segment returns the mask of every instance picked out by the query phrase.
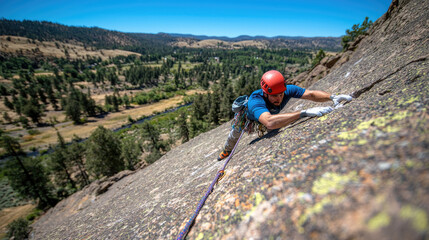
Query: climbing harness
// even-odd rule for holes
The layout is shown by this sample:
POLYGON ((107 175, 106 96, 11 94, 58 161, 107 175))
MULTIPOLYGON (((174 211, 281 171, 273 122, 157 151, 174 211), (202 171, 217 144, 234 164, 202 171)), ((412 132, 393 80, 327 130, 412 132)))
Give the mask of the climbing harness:
POLYGON ((259 138, 263 137, 264 134, 268 131, 265 125, 262 124, 258 122, 257 125, 258 125, 257 130, 258 128, 257 132, 258 130, 258 137, 261 137, 259 138))
POLYGON ((261 137, 268 131, 266 127, 262 124, 256 121, 252 121, 247 118, 247 113, 246 115, 247 108, 244 108, 235 114, 234 118, 231 123, 232 128, 238 128, 239 132, 243 130, 246 123, 247 122, 249 122, 247 126, 245 131, 249 134, 254 133, 252 132, 257 132, 259 137, 261 137))
POLYGON ((227 165, 232 157, 235 150, 238 145, 238 144, 247 128, 250 122, 251 121, 246 121, 246 122, 242 131, 241 132, 240 136, 231 152, 223 166, 217 173, 214 179, 210 185, 207 191, 203 197, 198 204, 196 210, 181 232, 177 238, 177 240, 181 240, 185 238, 190 229, 199 213, 208 197, 213 191, 214 187, 214 185, 219 183, 219 182, 225 175, 225 169, 227 165))
MULTIPOLYGON (((242 131, 244 128, 247 121, 248 121, 246 112, 247 108, 248 107, 244 108, 238 112, 235 113, 234 118, 231 123, 231 127, 234 129, 238 128, 238 131, 242 131)), ((250 129, 248 128, 253 128, 249 125, 247 130, 246 132, 254 129, 250 129)), ((252 120, 251 122, 253 122, 252 120)), ((251 125, 253 125, 252 123, 251 125)))

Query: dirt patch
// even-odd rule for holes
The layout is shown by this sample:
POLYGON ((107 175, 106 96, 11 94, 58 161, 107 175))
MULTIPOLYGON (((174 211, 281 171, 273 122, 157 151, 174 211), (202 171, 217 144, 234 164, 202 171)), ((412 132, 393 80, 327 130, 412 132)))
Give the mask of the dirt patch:
POLYGON ((29 204, 27 205, 4 209, 0 211, 0 238, 3 238, 2 239, 6 236, 7 230, 7 225, 14 221, 14 220, 18 219, 22 217, 26 217, 36 206, 36 205, 29 204))

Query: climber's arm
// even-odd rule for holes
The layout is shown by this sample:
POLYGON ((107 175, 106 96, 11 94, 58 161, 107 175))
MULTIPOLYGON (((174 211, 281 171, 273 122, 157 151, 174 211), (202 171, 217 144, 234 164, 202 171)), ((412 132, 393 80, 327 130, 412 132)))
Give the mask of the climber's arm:
POLYGON ((339 95, 332 95, 329 93, 323 91, 313 90, 305 90, 305 91, 301 98, 317 102, 325 102, 331 100, 333 101, 334 106, 338 105, 341 101, 345 101, 348 102, 352 100, 352 97, 349 95, 343 95, 345 94, 339 95))
POLYGON ((312 101, 319 102, 323 102, 330 101, 331 99, 331 94, 323 91, 315 90, 309 90, 307 88, 301 98, 302 99, 310 100, 312 101))
POLYGON ((296 111, 298 112, 286 113, 282 113, 273 115, 269 112, 265 112, 261 114, 258 120, 261 123, 267 127, 267 129, 277 129, 288 125, 294 122, 300 118, 301 111, 296 111))

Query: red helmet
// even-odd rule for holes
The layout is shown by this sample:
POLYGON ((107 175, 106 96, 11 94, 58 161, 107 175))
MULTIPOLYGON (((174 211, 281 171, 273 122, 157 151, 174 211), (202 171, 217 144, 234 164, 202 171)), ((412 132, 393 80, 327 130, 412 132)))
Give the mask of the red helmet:
POLYGON ((280 93, 285 91, 286 89, 285 79, 281 73, 275 70, 271 70, 265 73, 264 73, 261 79, 261 87, 264 93, 271 95, 279 94, 280 93))

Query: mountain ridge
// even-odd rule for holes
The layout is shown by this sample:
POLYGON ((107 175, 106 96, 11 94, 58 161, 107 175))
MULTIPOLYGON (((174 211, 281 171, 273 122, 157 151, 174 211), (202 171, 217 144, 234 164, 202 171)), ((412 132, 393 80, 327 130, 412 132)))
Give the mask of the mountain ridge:
POLYGON ((270 37, 265 36, 261 35, 252 36, 248 35, 240 35, 236 37, 218 36, 198 35, 190 34, 168 33, 164 33, 172 36, 179 37, 190 38, 194 38, 199 40, 214 39, 228 41, 242 41, 247 40, 276 39, 290 39, 294 40, 307 39, 341 39, 341 37, 333 37, 327 36, 329 37, 317 36, 313 37, 295 36, 281 36, 281 35, 270 37))
POLYGON ((69 26, 57 23, 46 21, 39 21, 23 20, 23 21, 3 19, 0 20, 0 35, 8 35, 25 37, 42 41, 51 41, 55 40, 67 42, 71 40, 77 41, 87 45, 102 48, 114 49, 119 48, 125 50, 136 50, 140 53, 144 53, 149 52, 153 49, 158 50, 175 46, 174 43, 183 40, 202 40, 213 39, 231 42, 264 40, 269 41, 268 47, 280 47, 316 49, 321 48, 338 51, 341 49, 341 38, 329 37, 316 37, 312 38, 300 37, 268 37, 260 36, 252 37, 243 35, 235 38, 219 37, 215 37, 210 38, 199 35, 159 33, 155 34, 145 33, 129 33, 109 30, 97 27, 87 27, 69 26))

